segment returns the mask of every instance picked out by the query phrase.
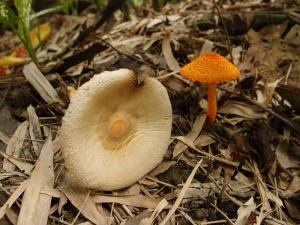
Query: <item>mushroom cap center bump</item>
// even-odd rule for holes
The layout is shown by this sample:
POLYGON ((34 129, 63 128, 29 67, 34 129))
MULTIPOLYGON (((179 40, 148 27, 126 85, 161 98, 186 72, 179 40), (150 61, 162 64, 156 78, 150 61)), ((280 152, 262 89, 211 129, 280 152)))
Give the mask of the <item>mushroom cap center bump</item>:
POLYGON ((126 121, 121 119, 118 119, 113 121, 112 120, 111 125, 109 129, 109 136, 114 137, 112 138, 117 138, 121 137, 126 133, 128 129, 128 125, 126 121))
POLYGON ((106 151, 111 151, 120 149, 130 141, 132 137, 132 134, 136 132, 136 127, 137 119, 132 111, 127 109, 128 110, 117 109, 117 112, 111 114, 106 116, 106 120, 100 117, 97 125, 96 132, 100 142, 106 151))

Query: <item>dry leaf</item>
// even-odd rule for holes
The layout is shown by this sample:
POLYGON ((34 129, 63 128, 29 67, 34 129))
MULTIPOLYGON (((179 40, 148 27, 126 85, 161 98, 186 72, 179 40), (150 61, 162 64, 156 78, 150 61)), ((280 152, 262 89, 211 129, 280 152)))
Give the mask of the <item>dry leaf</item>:
POLYGON ((76 208, 80 211, 82 215, 92 222, 97 225, 106 225, 108 221, 108 218, 104 217, 97 208, 95 203, 91 198, 88 191, 75 186, 72 182, 69 177, 69 175, 65 174, 64 180, 62 182, 59 187, 59 188, 65 195, 76 208))
MULTIPOLYGON (((191 130, 186 136, 186 138, 187 138, 193 142, 194 142, 199 135, 202 129, 206 119, 206 114, 199 114, 195 120, 195 121, 191 130)), ((184 143, 178 142, 174 148, 173 153, 173 158, 174 158, 183 152, 187 147, 184 143)))
POLYGON ((0 209, 0 220, 5 215, 7 208, 10 208, 13 204, 25 190, 28 186, 29 184, 29 180, 26 180, 21 183, 20 184, 9 198, 0 209))
POLYGON ((261 118, 265 119, 267 118, 267 114, 263 112, 262 111, 261 109, 256 106, 247 104, 242 102, 232 101, 230 100, 226 102, 223 107, 218 110, 218 113, 223 114, 228 114, 241 116, 245 118, 252 119, 261 119, 261 118))
MULTIPOLYGON (((1 151, 0 150, 0 154, 6 159, 4 160, 8 160, 10 164, 11 163, 14 167, 15 165, 19 170, 28 175, 29 175, 32 170, 34 166, 31 164, 25 161, 23 161, 19 159, 14 158, 8 155, 1 151)), ((13 172, 9 172, 12 173, 16 171, 11 171, 13 172)))
POLYGON ((168 203, 166 199, 162 199, 156 207, 153 212, 149 218, 145 218, 140 221, 139 225, 152 225, 152 224, 157 217, 163 209, 165 209, 168 205, 168 203))
POLYGON ((201 48, 200 54, 209 53, 213 52, 213 48, 215 47, 214 44, 215 43, 209 40, 205 40, 201 48))
POLYGON ((170 40, 170 34, 165 34, 162 43, 162 51, 166 62, 170 70, 174 71, 175 72, 179 72, 180 68, 180 67, 172 52, 170 40))
POLYGON ((171 166, 176 164, 178 162, 174 161, 165 161, 163 162, 152 171, 149 175, 150 177, 154 177, 162 173, 163 173, 168 170, 171 166))
POLYGON ((146 210, 141 213, 133 217, 128 219, 125 224, 126 225, 142 225, 142 221, 147 219, 147 218, 151 216, 151 212, 147 210, 146 210))
MULTIPOLYGON (((24 141, 27 131, 28 125, 29 125, 28 121, 24 121, 24 122, 20 124, 11 138, 6 148, 6 153, 8 156, 12 156, 14 158, 18 158, 19 155, 21 151, 24 141)), ((10 162, 9 161, 8 159, 4 159, 3 164, 3 169, 8 172, 11 172, 15 170, 15 165, 10 162)))
POLYGON ((18 216, 12 209, 8 208, 6 210, 6 216, 10 222, 14 225, 17 225, 18 216))
POLYGON ((161 200, 151 198, 147 196, 140 195, 132 196, 104 196, 98 195, 91 198, 97 203, 118 203, 124 205, 133 206, 143 208, 148 208, 153 209, 157 206, 160 201, 161 200))
POLYGON ((294 177, 291 182, 287 190, 282 193, 282 196, 285 198, 289 198, 296 194, 296 192, 300 191, 300 176, 294 176, 294 177))
POLYGON ((246 225, 248 221, 248 219, 252 211, 253 213, 254 209, 255 211, 256 205, 254 201, 253 197, 251 197, 244 205, 239 208, 237 214, 238 212, 238 217, 234 224, 235 225, 246 225))
POLYGON ((51 104, 59 102, 61 103, 61 100, 60 100, 56 91, 52 86, 50 83, 40 71, 36 65, 32 62, 24 67, 23 72, 24 75, 28 81, 48 104, 51 104))
POLYGON ((0 131, 0 141, 1 141, 6 144, 8 144, 10 139, 10 137, 4 133, 5 132, 0 131))
POLYGON ((285 37, 285 41, 290 44, 297 46, 300 46, 300 37, 299 39, 300 33, 300 25, 294 25, 290 30, 285 37))
POLYGON ((175 212, 176 210, 179 206, 181 202, 184 197, 186 192, 190 185, 198 169, 202 163, 203 160, 201 159, 196 165, 192 171, 184 185, 181 190, 178 196, 173 205, 166 216, 163 220, 159 225, 165 225, 171 217, 175 212))
POLYGON ((288 150, 290 146, 287 140, 283 140, 277 145, 275 154, 276 152, 277 159, 281 166, 286 169, 290 168, 294 168, 300 165, 300 161, 298 160, 293 156, 291 156, 288 150))
POLYGON ((300 220, 300 213, 299 202, 296 202, 298 201, 293 199, 289 199, 284 201, 285 203, 285 205, 291 217, 296 219, 299 220, 300 220))
POLYGON ((52 139, 51 134, 46 141, 41 151, 40 157, 36 164, 35 168, 32 173, 29 183, 29 185, 24 194, 21 208, 18 220, 18 225, 47 225, 48 215, 49 211, 52 197, 46 194, 40 192, 45 191, 52 189, 54 184, 53 158, 53 154, 52 139))
POLYGON ((202 147, 207 146, 216 142, 213 138, 206 134, 201 134, 194 142, 197 147, 200 147, 198 146, 202 147))
POLYGON ((35 111, 35 109, 30 105, 27 109, 28 116, 29 120, 29 131, 30 137, 32 140, 32 144, 34 151, 37 157, 40 153, 41 149, 43 145, 44 144, 39 141, 42 140, 43 140, 42 132, 40 127, 40 123, 35 111))

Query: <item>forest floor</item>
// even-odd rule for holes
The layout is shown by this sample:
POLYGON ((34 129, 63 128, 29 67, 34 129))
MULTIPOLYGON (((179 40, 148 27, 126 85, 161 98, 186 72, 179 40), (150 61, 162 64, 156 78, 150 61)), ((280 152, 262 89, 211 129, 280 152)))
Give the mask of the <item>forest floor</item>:
MULTIPOLYGON (((227 1, 218 5, 210 1, 197 1, 190 0, 168 5, 157 11, 147 6, 138 8, 130 7, 125 11, 117 10, 78 42, 80 31, 93 27, 98 16, 95 6, 91 5, 80 11, 79 16, 63 15, 49 15, 40 22, 48 22, 52 30, 50 38, 35 51, 39 62, 38 68, 32 63, 7 70, 0 77, 0 224, 39 224, 39 219, 47 218, 47 224, 104 224, 120 224, 124 225, 166 224, 191 225, 226 224, 248 225, 255 224, 300 224, 300 35, 300 6, 298 1, 227 1), (115 70, 119 68, 128 68, 140 73, 155 77, 167 88, 173 111, 172 137, 167 154, 160 165, 133 185, 125 189, 109 192, 76 188, 64 181, 64 162, 60 148, 59 132, 62 118, 69 104, 70 89, 76 89, 96 74, 108 70, 115 70), (207 88, 205 84, 195 83, 181 76, 178 70, 201 53, 217 52, 233 62, 242 71, 239 81, 218 85, 218 110, 216 122, 210 125, 206 123, 207 88), (46 141, 51 131, 53 139, 46 141), (48 166, 54 167, 53 171, 47 170, 48 166), (40 155, 41 149, 48 154, 40 155)), ((18 38, 10 31, 4 31, 0 37, 0 57, 10 54, 19 44, 18 38)))

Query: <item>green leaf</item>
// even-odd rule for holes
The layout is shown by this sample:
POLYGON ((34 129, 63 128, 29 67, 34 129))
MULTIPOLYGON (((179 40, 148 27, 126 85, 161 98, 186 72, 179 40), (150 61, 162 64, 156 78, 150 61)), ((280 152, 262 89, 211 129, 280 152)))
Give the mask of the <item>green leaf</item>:
POLYGON ((0 23, 7 25, 13 26, 16 21, 17 23, 17 17, 13 10, 4 3, 5 2, 0 1, 0 23))
POLYGON ((36 62, 37 60, 35 56, 34 49, 33 49, 29 35, 30 31, 30 23, 31 15, 30 17, 31 10, 32 0, 14 0, 15 6, 18 12, 18 16, 19 18, 18 23, 18 27, 17 32, 19 37, 25 46, 31 58, 36 62))
POLYGON ((142 6, 145 2, 144 0, 132 0, 133 5, 137 7, 138 7, 142 6))
POLYGON ((29 30, 30 26, 30 18, 31 8, 32 0, 14 0, 15 6, 18 12, 19 19, 21 20, 24 27, 24 28, 29 30))
POLYGON ((78 4, 78 0, 58 0, 59 3, 65 7, 65 12, 66 14, 70 12, 74 15, 77 15, 78 4))

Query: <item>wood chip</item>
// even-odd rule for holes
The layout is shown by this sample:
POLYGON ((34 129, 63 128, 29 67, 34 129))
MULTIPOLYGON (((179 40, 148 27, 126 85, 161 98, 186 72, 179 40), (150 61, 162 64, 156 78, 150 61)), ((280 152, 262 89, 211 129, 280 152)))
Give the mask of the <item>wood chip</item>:
MULTIPOLYGON (((28 121, 24 121, 26 122, 21 123, 18 127, 13 135, 10 139, 6 148, 6 154, 15 158, 18 158, 22 148, 27 131, 28 125, 29 125, 28 121)), ((12 163, 6 158, 3 162, 3 169, 8 172, 11 172, 15 170, 16 165, 15 165, 12 163)))
POLYGON ((41 193, 41 192, 53 189, 54 181, 53 158, 53 154, 52 139, 51 134, 46 141, 41 151, 40 157, 36 164, 35 168, 32 173, 29 183, 29 185, 24 194, 21 208, 18 220, 18 225, 46 225, 47 223, 50 206, 52 197, 46 194, 41 193))

